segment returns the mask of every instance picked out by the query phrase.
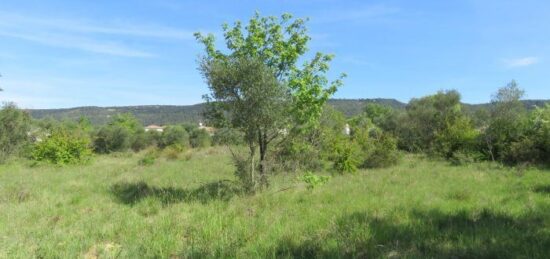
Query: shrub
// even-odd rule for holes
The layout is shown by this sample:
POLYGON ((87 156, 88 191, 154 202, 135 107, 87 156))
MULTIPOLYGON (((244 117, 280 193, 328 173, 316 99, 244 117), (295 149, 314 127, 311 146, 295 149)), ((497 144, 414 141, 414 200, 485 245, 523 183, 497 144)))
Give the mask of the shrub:
POLYGON ((169 126, 163 131, 159 145, 162 149, 169 146, 176 145, 183 148, 189 146, 189 135, 185 129, 181 126, 169 126))
POLYGON ((90 142, 88 138, 84 136, 75 134, 71 134, 64 131, 55 131, 51 136, 36 144, 32 153, 32 159, 39 161, 45 161, 54 164, 62 165, 69 164, 81 164, 88 161, 91 157, 91 150, 89 146, 90 142))
POLYGON ((325 184, 330 180, 330 176, 320 176, 316 175, 309 171, 299 178, 306 184, 306 188, 311 190, 319 186, 321 186, 325 184))
POLYGON ((360 159, 358 158, 360 155, 360 147, 354 142, 349 141, 337 144, 334 149, 333 163, 334 162, 333 166, 336 171, 341 174, 346 173, 351 173, 356 172, 358 167, 360 163, 360 159))
POLYGON ((476 156, 480 156, 475 153, 468 152, 468 153, 462 151, 458 151, 452 154, 454 155, 447 160, 453 165, 458 166, 463 165, 477 161, 476 160, 476 156))
POLYGON ((181 147, 175 146, 169 146, 171 147, 166 148, 164 153, 165 153, 166 158, 170 160, 177 160, 179 157, 183 149, 181 147))
POLYGON ((131 149, 136 152, 144 149, 148 147, 153 145, 155 142, 153 138, 155 136, 144 131, 139 131, 134 135, 132 140, 131 141, 131 149))
POLYGON ((447 123, 445 128, 435 134, 434 146, 432 152, 444 158, 449 159, 453 158, 457 152, 464 154, 475 152, 475 142, 479 134, 473 127, 469 119, 465 117, 458 117, 454 121, 447 123))
POLYGON ((30 116, 25 112, 20 110, 13 104, 6 104, 0 111, 0 164, 10 156, 17 153, 25 144, 29 143, 29 138, 27 134, 30 128, 30 116))
POLYGON ((290 139, 285 142, 278 148, 274 154, 274 158, 275 162, 280 168, 282 170, 295 172, 299 170, 320 170, 323 166, 319 149, 311 144, 305 141, 300 137, 290 139))
POLYGON ((243 189, 247 193, 253 193, 257 188, 259 180, 256 174, 258 170, 258 165, 256 161, 252 161, 251 159, 241 155, 233 154, 233 161, 236 167, 235 171, 235 175, 239 181, 243 189))
POLYGON ((100 153, 109 153, 119 151, 125 151, 129 149, 133 141, 132 137, 132 132, 127 128, 120 126, 105 126, 100 129, 96 135, 93 145, 95 152, 100 153))
POLYGON ((380 168, 387 167, 398 164, 400 158, 400 154, 397 148, 397 140, 394 138, 386 134, 383 134, 379 137, 375 138, 371 138, 368 145, 371 145, 366 153, 366 157, 363 162, 362 167, 371 168, 380 168))
POLYGON ((244 138, 241 132, 238 131, 230 128, 221 128, 223 129, 216 130, 216 131, 212 137, 212 143, 215 145, 243 145, 244 143, 244 138))
POLYGON ((153 150, 150 150, 145 154, 143 158, 142 158, 138 161, 138 165, 145 166, 149 166, 154 164, 159 155, 157 150, 155 149, 151 149, 153 150))
POLYGON ((132 115, 128 113, 124 114, 118 114, 114 116, 108 124, 100 129, 96 134, 94 141, 94 151, 100 153, 108 153, 122 151, 126 151, 131 148, 137 151, 142 149, 151 144, 150 139, 146 136, 150 136, 145 133, 141 123, 132 115))
POLYGON ((193 148, 197 148, 208 147, 211 145, 211 138, 209 134, 209 133, 202 129, 196 129, 191 132, 190 137, 190 143, 193 148))

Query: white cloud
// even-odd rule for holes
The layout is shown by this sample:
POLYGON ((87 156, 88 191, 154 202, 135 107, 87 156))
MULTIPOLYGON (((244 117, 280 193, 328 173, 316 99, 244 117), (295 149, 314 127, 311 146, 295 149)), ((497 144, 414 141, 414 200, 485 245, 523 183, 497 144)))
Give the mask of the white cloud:
POLYGON ((145 38, 147 40, 192 40, 193 36, 191 31, 169 27, 153 25, 134 24, 118 22, 104 23, 100 24, 87 22, 83 20, 53 19, 45 18, 35 18, 28 16, 17 15, 0 12, 0 36, 20 39, 54 47, 68 48, 116 56, 131 57, 139 57, 144 58, 156 56, 146 51, 136 49, 132 46, 123 43, 127 37, 145 38))
POLYGON ((32 27, 36 29, 40 28, 44 29, 80 33, 86 33, 107 34, 123 36, 128 36, 152 38, 161 38, 177 40, 188 40, 193 39, 193 32, 188 30, 184 30, 176 28, 163 26, 130 23, 124 22, 113 22, 100 24, 88 22, 84 20, 75 20, 51 18, 36 18, 25 16, 2 13, 0 11, 0 26, 17 27, 23 27, 27 28, 32 27))
POLYGON ((398 8, 380 4, 375 5, 370 5, 364 6, 345 9, 335 9, 321 13, 313 18, 311 22, 318 23, 324 23, 347 22, 364 22, 371 21, 375 19, 384 18, 397 13, 400 11, 398 8))
POLYGON ((512 68, 517 67, 522 67, 529 66, 535 64, 539 62, 539 58, 535 57, 522 57, 524 58, 508 59, 503 59, 504 64, 508 67, 512 68))
POLYGON ((109 55, 127 57, 154 57, 154 54, 134 49, 114 42, 98 41, 81 37, 76 37, 60 34, 39 33, 33 35, 25 33, 10 32, 0 31, 0 36, 15 38, 21 39, 55 47, 59 47, 82 50, 95 53, 107 54, 109 55))

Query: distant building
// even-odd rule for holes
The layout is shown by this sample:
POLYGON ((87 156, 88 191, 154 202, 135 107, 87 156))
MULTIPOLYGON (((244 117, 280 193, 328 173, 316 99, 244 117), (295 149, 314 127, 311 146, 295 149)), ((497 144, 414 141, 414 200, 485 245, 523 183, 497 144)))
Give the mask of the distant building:
POLYGON ((349 136, 351 133, 351 129, 349 124, 345 124, 344 130, 344 134, 349 136))
POLYGON ((164 127, 152 124, 153 125, 149 125, 145 127, 145 131, 148 132, 150 131, 163 132, 164 128, 164 127))
POLYGON ((210 136, 213 136, 215 132, 215 128, 211 127, 209 127, 205 126, 201 121, 198 128, 203 130, 207 132, 210 136))

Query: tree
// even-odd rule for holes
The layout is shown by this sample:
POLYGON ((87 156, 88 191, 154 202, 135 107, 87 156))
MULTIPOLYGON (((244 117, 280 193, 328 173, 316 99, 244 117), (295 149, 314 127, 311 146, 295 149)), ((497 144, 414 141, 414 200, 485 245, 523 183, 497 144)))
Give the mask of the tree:
POLYGON ((211 94, 205 97, 209 104, 207 115, 210 121, 216 126, 221 127, 225 126, 240 129, 244 134, 250 149, 250 161, 254 163, 255 149, 259 147, 260 157, 259 169, 263 186, 267 186, 264 163, 268 150, 268 146, 277 136, 281 130, 289 128, 289 132, 298 132, 310 129, 316 126, 324 104, 342 83, 341 80, 344 75, 332 82, 328 81, 325 75, 329 68, 328 64, 334 56, 317 53, 311 61, 304 63, 302 67, 297 66, 298 59, 308 51, 307 44, 310 39, 303 19, 293 19, 290 14, 284 14, 279 18, 273 16, 263 17, 256 13, 243 30, 242 22, 238 21, 231 27, 224 23, 223 28, 228 54, 216 49, 214 36, 195 33, 196 39, 205 46, 206 54, 200 62, 200 68, 211 90, 211 94), (275 93, 274 97, 266 95, 275 93), (286 127, 278 127, 286 123, 286 127))
POLYGON ((436 94, 417 99, 411 100, 406 111, 406 116, 402 117, 399 126, 398 134, 401 147, 415 151, 422 151, 442 156, 450 160, 458 152, 467 152, 471 151, 473 144, 472 144, 477 135, 470 120, 462 111, 462 106, 460 102, 460 94, 454 90, 449 91, 441 91, 436 94))
POLYGON ((487 147, 486 151, 492 160, 503 160, 510 147, 511 143, 519 140, 524 132, 527 119, 525 107, 520 100, 524 95, 524 90, 520 89, 516 81, 512 80, 509 84, 499 89, 492 97, 489 124, 483 135, 485 143, 487 147))
MULTIPOLYGON (((260 152, 259 162, 260 182, 266 186, 267 182, 263 163, 266 157, 268 145, 278 136, 279 132, 286 124, 285 116, 288 112, 288 95, 283 86, 277 80, 272 70, 260 60, 242 58, 241 57, 222 60, 208 60, 200 66, 207 80, 218 108, 225 113, 218 113, 224 118, 217 118, 223 123, 242 132, 249 147, 251 163, 255 163, 257 147, 260 152)), ((254 176, 251 181, 254 182, 254 176)))
POLYGON ((173 126, 169 126, 163 131, 159 145, 159 146, 163 148, 174 145, 179 147, 181 148, 185 148, 189 146, 189 135, 187 131, 181 126, 177 125, 173 126))
POLYGON ((143 145, 134 145, 137 140, 142 140, 142 137, 137 138, 137 136, 145 136, 143 127, 139 121, 131 114, 127 113, 128 114, 118 114, 112 118, 108 125, 100 128, 95 137, 94 142, 94 151, 101 153, 107 153, 115 151, 125 151, 132 147, 135 149, 139 149, 143 147, 143 145))
POLYGON ((29 115, 25 112, 18 109, 14 104, 8 103, 0 111, 0 163, 6 160, 10 156, 16 153, 29 139, 28 133, 30 128, 30 124, 31 120, 29 115))

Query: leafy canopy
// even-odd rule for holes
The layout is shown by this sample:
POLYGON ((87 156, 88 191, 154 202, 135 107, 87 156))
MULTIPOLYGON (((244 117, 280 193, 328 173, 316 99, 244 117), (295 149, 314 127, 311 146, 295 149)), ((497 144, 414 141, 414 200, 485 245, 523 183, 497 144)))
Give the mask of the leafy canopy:
POLYGON ((300 125, 315 125, 321 113, 323 105, 342 83, 341 79, 346 75, 342 75, 336 80, 329 82, 325 75, 329 68, 329 63, 332 59, 333 55, 317 53, 312 60, 305 62, 301 67, 297 65, 299 59, 308 51, 307 44, 311 38, 307 35, 306 20, 302 19, 295 19, 289 14, 283 14, 280 19, 274 16, 262 17, 257 12, 250 20, 247 26, 243 28, 243 24, 238 20, 232 27, 227 24, 222 25, 228 54, 216 49, 214 35, 204 35, 196 32, 195 37, 205 46, 206 54, 205 59, 212 60, 226 60, 238 58, 253 59, 260 61, 271 69, 276 79, 283 85, 287 87, 292 97, 293 104, 291 111, 296 123, 300 125))

